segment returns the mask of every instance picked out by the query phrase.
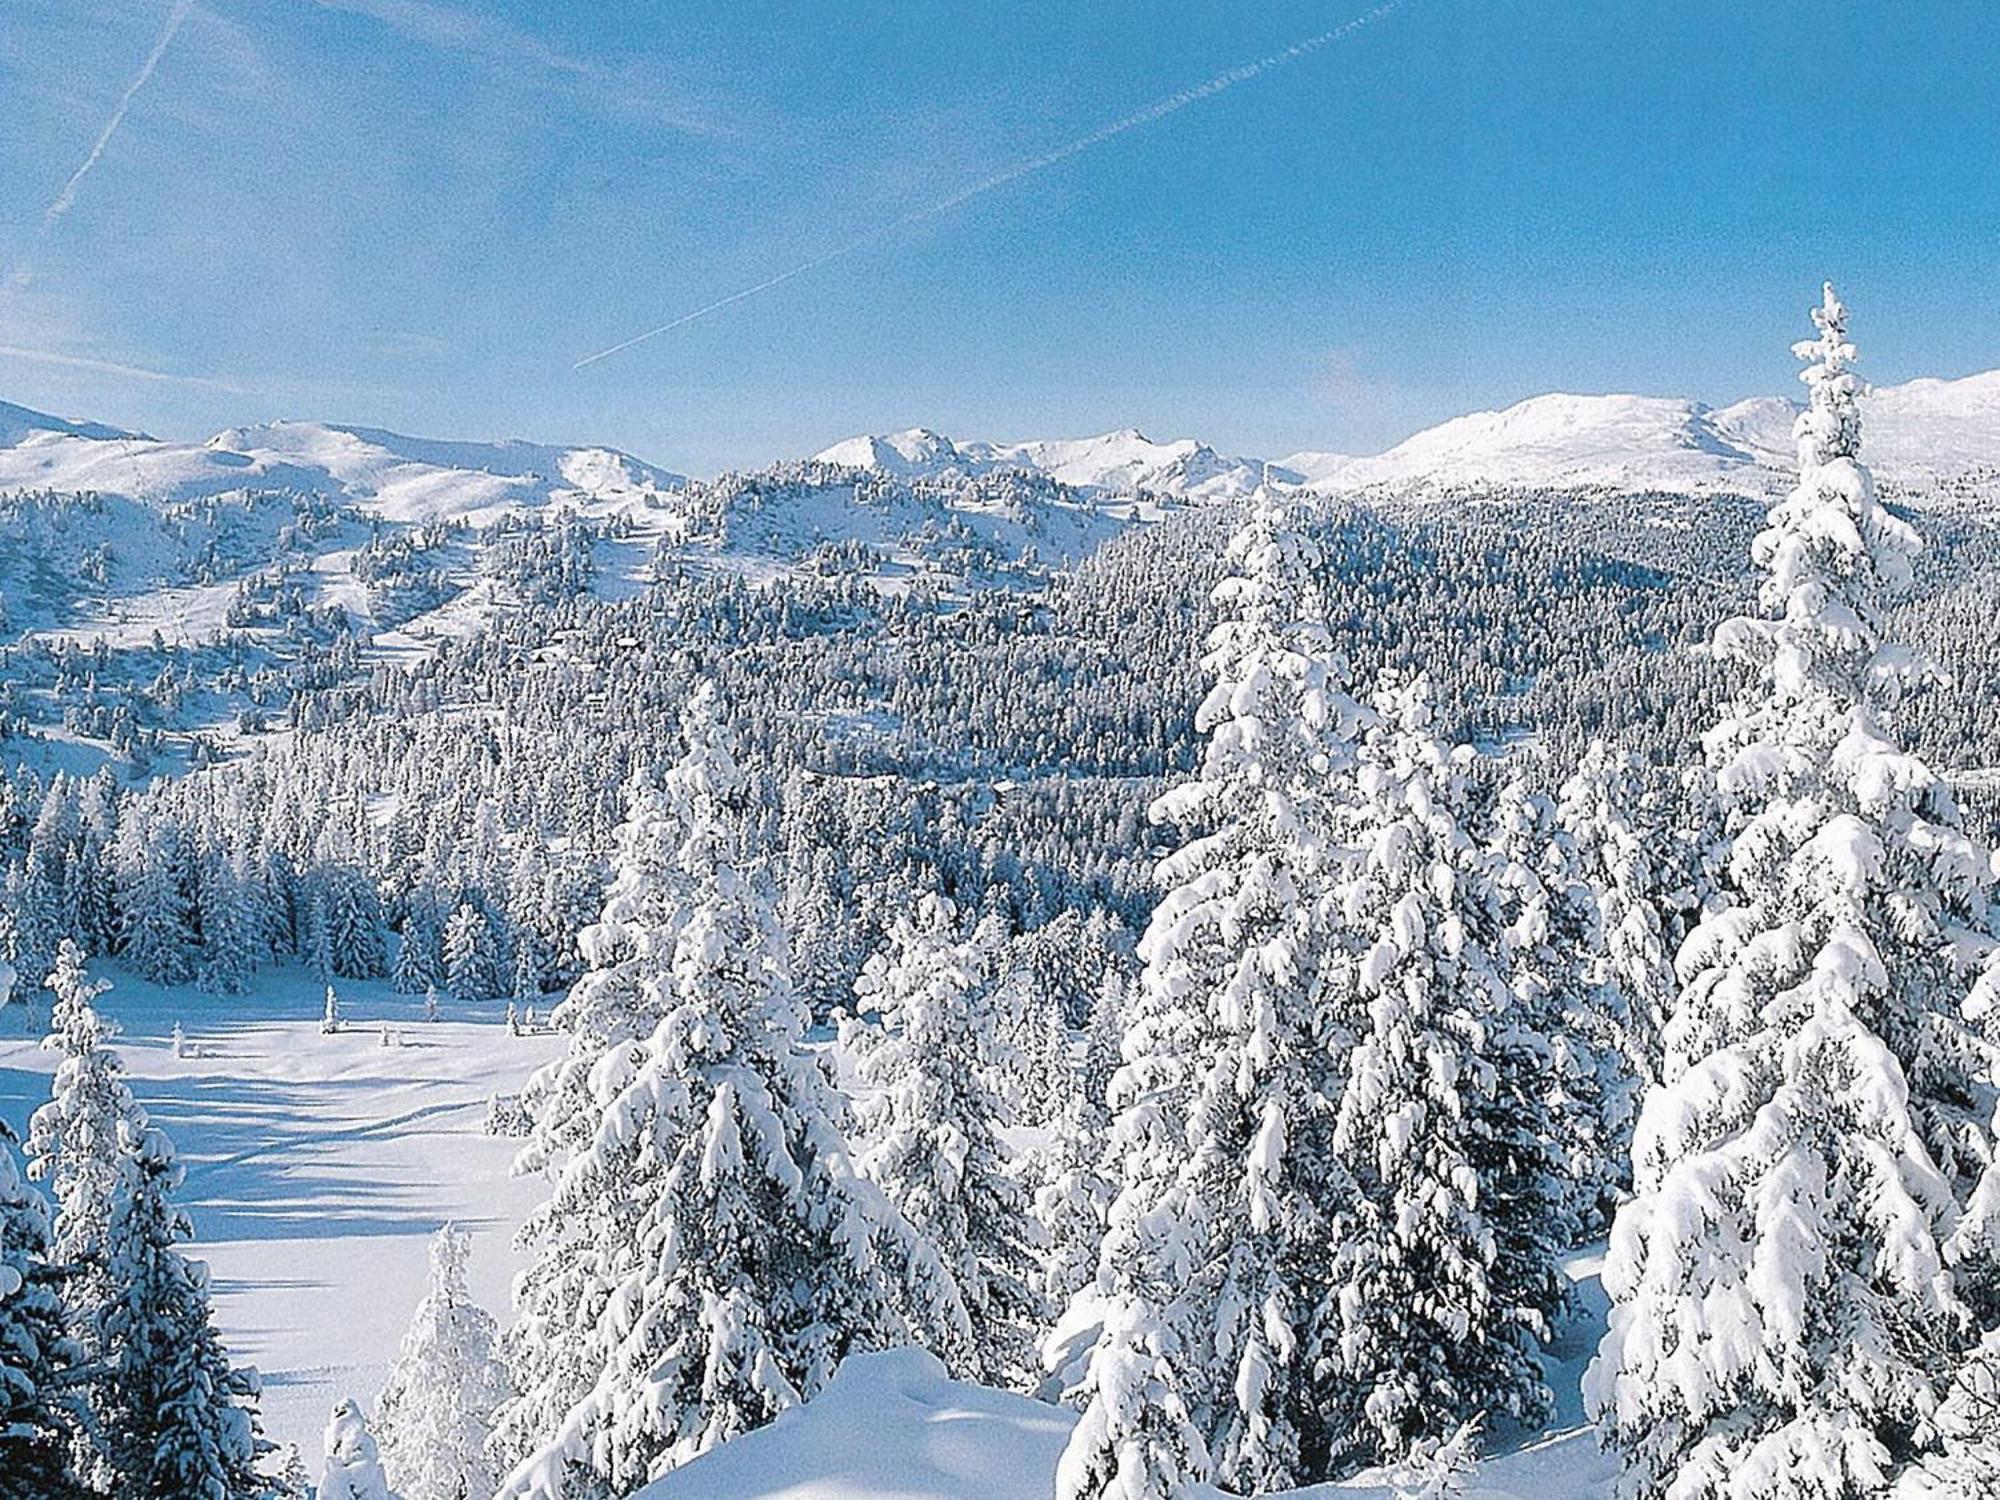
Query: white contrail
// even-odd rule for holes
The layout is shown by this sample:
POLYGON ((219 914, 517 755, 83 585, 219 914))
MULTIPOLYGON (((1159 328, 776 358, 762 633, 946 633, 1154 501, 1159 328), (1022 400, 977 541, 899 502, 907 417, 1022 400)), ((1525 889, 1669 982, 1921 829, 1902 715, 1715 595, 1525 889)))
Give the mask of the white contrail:
POLYGON ((96 165, 119 128, 136 94, 147 83, 193 7, 193 0, 177 0, 140 69, 127 86, 86 157, 73 173, 43 215, 44 232, 66 213, 73 204, 80 183, 96 165))
POLYGON ((1102 126, 1066 144, 1008 166, 945 197, 908 212, 830 250, 757 283, 578 360, 572 369, 580 369, 692 322, 856 252, 894 232, 951 211, 973 199, 1058 164, 1132 130, 1151 123, 1339 41, 1405 7, 1411 0, 1389 0, 1341 25, 1256 60, 1238 66, 1102 126))

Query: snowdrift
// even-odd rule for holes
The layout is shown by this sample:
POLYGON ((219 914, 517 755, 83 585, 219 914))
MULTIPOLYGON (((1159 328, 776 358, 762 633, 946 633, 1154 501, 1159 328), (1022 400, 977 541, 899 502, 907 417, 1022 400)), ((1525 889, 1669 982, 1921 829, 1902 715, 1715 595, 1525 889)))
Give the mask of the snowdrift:
POLYGON ((849 1358, 816 1401, 787 1413, 769 1426, 723 1445, 639 1492, 635 1500, 954 1500, 1050 1500, 1057 1461, 1074 1419, 1071 1413, 1033 1400, 951 1380, 936 1357, 915 1348, 849 1358))
MULTIPOLYGON (((1051 1500, 1058 1458, 1074 1420, 1072 1412, 1034 1400, 952 1380, 935 1357, 921 1350, 905 1349, 850 1358, 818 1399, 762 1429, 725 1444, 640 1491, 632 1500, 1051 1500)), ((1462 1500, 1572 1500, 1608 1494, 1612 1471, 1587 1430, 1565 1432, 1486 1462, 1462 1493, 1462 1500)), ((1287 1493, 1295 1500, 1390 1500, 1395 1490, 1376 1475, 1287 1493)))

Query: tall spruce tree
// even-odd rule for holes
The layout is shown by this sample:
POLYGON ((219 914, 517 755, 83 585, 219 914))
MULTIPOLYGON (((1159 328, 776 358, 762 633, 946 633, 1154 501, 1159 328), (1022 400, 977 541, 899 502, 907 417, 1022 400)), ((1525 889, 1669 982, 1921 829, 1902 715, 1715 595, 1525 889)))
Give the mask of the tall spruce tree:
POLYGON ((95 1436, 112 1478, 111 1493, 141 1500, 259 1500, 266 1488, 256 1463, 269 1446, 259 1437, 257 1417, 258 1380, 253 1370, 232 1365, 213 1324, 206 1264, 188 1258, 178 1247, 193 1234, 186 1216, 171 1201, 184 1175, 167 1136, 140 1118, 124 1124, 125 1150, 106 1243, 106 1271, 111 1297, 96 1313, 96 1345, 105 1368, 93 1389, 95 1436))
POLYGON ((1465 756, 1442 743, 1430 684, 1388 676, 1377 689, 1376 714, 1341 829, 1354 854, 1328 904, 1327 1004, 1347 1042, 1332 1144, 1322 1168, 1351 1189, 1333 1229, 1323 1297, 1317 1303, 1309 1357, 1327 1372, 1319 1417, 1329 1469, 1404 1459, 1419 1443, 1448 1437, 1471 1415, 1534 1418, 1547 1406, 1537 1351, 1559 1296, 1547 1161, 1549 1117, 1536 1092, 1546 1053, 1492 946, 1500 900, 1489 864, 1466 831, 1465 756))
MULTIPOLYGON (((515 1170, 559 1178, 563 1169, 595 1141, 610 1088, 639 1071, 651 1033, 674 1004, 671 963, 689 911, 689 887, 679 867, 679 850, 688 833, 688 813, 705 772, 704 748, 692 744, 660 788, 641 778, 627 792, 627 816, 619 829, 614 874, 598 918, 578 939, 588 968, 550 1018, 566 1038, 563 1054, 531 1077, 521 1099, 533 1127, 515 1170)), ((519 1241, 535 1253, 514 1286, 515 1322, 503 1341, 516 1392, 495 1416, 494 1452, 504 1472, 529 1455, 595 1385, 602 1371, 600 1353, 570 1333, 600 1323, 612 1290, 629 1274, 638 1254, 638 1202, 611 1194, 607 1189, 582 1216, 560 1192, 529 1217, 519 1241)))
POLYGON ((44 1048, 58 1054, 49 1100, 33 1114, 27 1146, 30 1176, 46 1181, 56 1205, 52 1259, 78 1271, 69 1296, 89 1351, 95 1353, 94 1328, 96 1313, 110 1297, 107 1264, 110 1221, 122 1178, 126 1128, 143 1122, 143 1115, 124 1079, 123 1064, 108 1044, 110 1032, 91 1002, 110 986, 88 978, 82 949, 66 938, 60 945, 47 984, 56 996, 44 1048))
POLYGON ((1763 614, 1723 626, 1715 646, 1757 671, 1734 711, 1705 738, 1730 837, 1719 899, 1678 953, 1682 995, 1666 1033, 1663 1083, 1648 1097, 1635 1138, 1635 1198, 1618 1216, 1604 1273, 1613 1315, 1585 1390, 1606 1439, 1624 1456, 1627 1493, 1687 1500, 1878 1495, 1935 1448, 1941 1407, 1980 1321, 1990 1324, 1995 1190, 1978 1186, 1991 1158, 1992 1056, 1967 1019, 1994 1013, 2000 968, 1990 923, 1991 863, 1967 836, 1946 784, 1897 742, 1892 711, 1919 664, 1888 636, 1884 601, 1908 583, 1917 536, 1879 501, 1860 456, 1860 393, 1844 307, 1829 286, 1813 315, 1819 336, 1798 346, 1810 403, 1797 423, 1800 479, 1754 542, 1763 614))
MULTIPOLYGON (((849 1351, 966 1337, 965 1313, 947 1270, 850 1163, 840 1124, 845 1111, 820 1060, 803 1046, 804 1014, 789 985, 782 934, 752 872, 743 829, 746 782, 712 688, 691 699, 684 725, 688 828, 675 860, 689 900, 667 971, 646 981, 667 986, 662 1015, 641 1049, 608 1051, 590 1080, 602 1108, 593 1138, 564 1165, 548 1212, 580 1226, 587 1240, 628 1245, 596 1323, 564 1330, 598 1371, 595 1380, 506 1479, 501 1494, 520 1500, 625 1492, 816 1394, 849 1351)), ((567 1245, 547 1245, 543 1256, 567 1257, 567 1245)))
POLYGON ((1315 1302, 1333 1191, 1322 1162, 1329 1131, 1326 1022, 1317 998, 1311 918, 1323 863, 1327 775, 1347 763, 1362 713, 1344 691, 1345 663, 1332 651, 1318 613, 1314 549, 1269 494, 1260 496, 1228 549, 1232 570, 1214 596, 1226 619, 1210 635, 1205 663, 1215 681, 1196 718, 1208 741, 1201 775, 1159 800, 1153 815, 1197 830, 1158 870, 1165 890, 1139 948, 1145 971, 1127 1010, 1123 1062, 1110 1087, 1117 1183, 1093 1295, 1109 1309, 1079 1392, 1085 1410, 1061 1461, 1060 1500, 1173 1495, 1206 1478, 1252 1492, 1298 1479, 1317 1396, 1298 1347, 1315 1302))
POLYGON ((937 1351, 963 1376, 984 1384, 1019 1389, 1030 1387, 1036 1374, 1035 1338, 1047 1314, 1036 1284, 1038 1231, 1000 1133, 1014 1118, 990 1077, 997 1020, 984 946, 959 932, 950 903, 934 893, 923 898, 913 918, 899 919, 891 928, 888 947, 869 958, 857 983, 858 1017, 849 1019, 841 1033, 867 1095, 859 1112, 858 1163, 950 1269, 970 1320, 971 1345, 937 1351))

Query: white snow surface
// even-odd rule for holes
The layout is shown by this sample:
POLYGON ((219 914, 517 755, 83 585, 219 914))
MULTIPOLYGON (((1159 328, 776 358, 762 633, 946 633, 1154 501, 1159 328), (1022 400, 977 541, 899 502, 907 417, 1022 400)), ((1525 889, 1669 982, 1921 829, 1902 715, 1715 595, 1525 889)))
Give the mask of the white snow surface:
MULTIPOLYGON (((91 967, 114 983, 96 1005, 122 1032, 115 1044, 136 1097, 173 1139, 188 1176, 177 1200, 191 1215, 197 1239, 188 1252, 211 1266, 218 1326, 234 1357, 260 1368, 266 1435, 316 1456, 332 1404, 350 1395, 370 1411, 427 1280, 429 1237, 446 1221, 456 1222, 471 1238, 471 1294, 505 1325, 516 1258, 511 1236, 544 1192, 544 1183, 510 1175, 518 1141, 488 1136, 482 1128, 488 1094, 517 1092, 530 1071, 555 1053, 560 1037, 508 1035, 502 1005, 443 1002, 443 1020, 423 1022, 421 998, 393 994, 383 984, 335 981, 346 1029, 333 1037, 318 1032, 323 985, 298 968, 265 969, 244 997, 149 985, 110 963, 91 967), (178 1020, 194 1055, 176 1059, 170 1037, 178 1020), (386 1022, 397 1045, 381 1045, 386 1022)), ((19 1129, 47 1095, 54 1054, 44 1053, 19 994, 0 1013, 0 1116, 19 1129)))

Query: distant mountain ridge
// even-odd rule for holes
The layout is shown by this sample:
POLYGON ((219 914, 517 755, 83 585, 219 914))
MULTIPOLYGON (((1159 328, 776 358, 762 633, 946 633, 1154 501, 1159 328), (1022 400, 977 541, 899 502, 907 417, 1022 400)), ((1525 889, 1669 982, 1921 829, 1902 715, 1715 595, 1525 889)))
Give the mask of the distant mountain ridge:
MULTIPOLYGON (((1424 430, 1381 454, 1362 456, 1305 450, 1279 459, 1231 458, 1191 439, 1162 444, 1131 429, 1088 439, 1013 443, 958 442, 926 428, 851 438, 821 451, 818 458, 911 478, 1014 467, 1039 472, 1081 488, 1124 494, 1142 489, 1194 499, 1238 497, 1265 480, 1331 491, 1427 484, 1769 491, 1787 483, 1795 465, 1791 426, 1800 407, 1781 397, 1759 396, 1718 408, 1687 398, 1555 393, 1533 397, 1501 410, 1469 413, 1424 430)), ((1879 474, 1918 484, 2000 465, 2000 370, 1952 380, 1923 379, 1874 389, 1863 401, 1866 455, 1879 474)))
MULTIPOLYGON (((1555 393, 1449 419, 1373 456, 1304 451, 1277 460, 1229 455, 1192 438, 1158 442, 1132 427, 1090 437, 1004 443, 958 440, 924 427, 856 436, 823 448, 814 459, 914 481, 1019 469, 1098 496, 1154 495, 1198 502, 1239 499, 1266 482, 1330 492, 1430 486, 1597 487, 1765 493, 1784 487, 1794 467, 1791 427, 1798 406, 1782 397, 1754 397, 1718 408, 1687 398, 1555 393)), ((684 488, 686 477, 610 448, 417 438, 366 426, 288 420, 228 429, 201 443, 184 443, 0 402, 0 492, 22 489, 92 490, 149 502, 179 502, 255 488, 296 488, 334 495, 386 519, 413 522, 460 517, 486 521, 508 512, 567 502, 603 508, 684 488)), ((1877 388, 1864 399, 1866 457, 1880 475, 1918 486, 2000 466, 2000 370, 1951 380, 1925 379, 1877 388)))
MULTIPOLYGON (((972 475, 1006 469, 1036 472, 1076 488, 1119 494, 1148 492, 1192 499, 1229 499, 1247 495, 1266 479, 1270 466, 1262 460, 1225 456, 1192 438, 1160 443, 1132 428, 1075 440, 1040 440, 1009 444, 985 442, 958 443, 927 428, 914 428, 890 434, 854 436, 813 455, 819 461, 875 470, 902 478, 931 478, 953 473, 972 475)), ((1299 476, 1287 472, 1269 477, 1296 483, 1299 476)))
POLYGON ((460 517, 485 521, 505 512, 556 503, 650 494, 680 488, 686 479, 615 450, 593 447, 566 448, 515 441, 484 443, 413 438, 380 429, 315 422, 282 421, 224 430, 203 443, 172 442, 95 423, 77 422, 0 403, 0 492, 17 489, 92 491, 156 503, 184 502, 256 488, 309 490, 342 498, 386 519, 411 523, 460 517))

